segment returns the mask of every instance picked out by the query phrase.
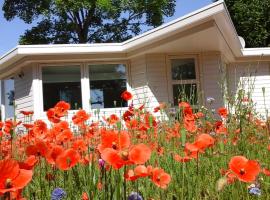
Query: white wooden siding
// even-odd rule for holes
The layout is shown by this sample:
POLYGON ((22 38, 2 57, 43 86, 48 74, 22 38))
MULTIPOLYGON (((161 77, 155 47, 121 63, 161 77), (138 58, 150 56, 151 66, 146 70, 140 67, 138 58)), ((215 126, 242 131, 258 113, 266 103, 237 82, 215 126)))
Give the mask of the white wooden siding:
POLYGON ((18 120, 22 120, 23 119, 23 115, 19 112, 23 110, 26 111, 33 111, 33 91, 32 87, 33 77, 32 70, 32 66, 27 66, 22 69, 20 73, 23 73, 23 77, 15 76, 14 81, 15 94, 16 116, 18 120))
POLYGON ((228 68, 228 82, 229 90, 234 97, 239 89, 244 89, 246 93, 250 92, 253 103, 255 103, 256 110, 262 115, 262 118, 265 118, 265 111, 267 108, 270 112, 270 63, 264 62, 260 63, 239 63, 231 64, 228 68), (264 98, 262 88, 265 87, 265 100, 264 98), (266 104, 264 106, 264 99, 266 104))
POLYGON ((167 77, 166 60, 166 55, 164 54, 150 54, 146 55, 146 65, 147 71, 146 75, 148 86, 149 91, 148 95, 150 106, 148 106, 152 108, 157 106, 162 102, 169 102, 168 87, 167 77))
POLYGON ((219 54, 214 54, 204 55, 204 53, 201 57, 201 62, 199 71, 200 71, 201 90, 203 101, 204 103, 205 101, 205 106, 212 109, 216 109, 222 106, 224 106, 224 100, 222 93, 222 89, 221 84, 223 84, 225 78, 222 73, 221 70, 222 69, 221 58, 219 54), (211 106, 206 102, 207 97, 211 97, 215 99, 215 100, 211 106))

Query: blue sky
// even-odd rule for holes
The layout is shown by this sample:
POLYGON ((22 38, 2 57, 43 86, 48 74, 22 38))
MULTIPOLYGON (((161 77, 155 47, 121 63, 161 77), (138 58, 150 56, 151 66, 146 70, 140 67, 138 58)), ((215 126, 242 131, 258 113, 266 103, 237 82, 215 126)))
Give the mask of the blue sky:
MULTIPOLYGON (((4 0, 0 0, 0 7, 1 5, 0 14, 0 56, 4 54, 8 51, 15 47, 18 44, 19 36, 23 34, 25 30, 30 28, 33 26, 30 24, 26 24, 21 20, 17 18, 9 22, 5 20, 3 16, 2 7, 4 0)), ((212 3, 212 1, 210 0, 177 0, 176 9, 175 13, 173 17, 167 18, 166 17, 165 22, 168 22, 174 19, 182 16, 190 12, 212 3)))

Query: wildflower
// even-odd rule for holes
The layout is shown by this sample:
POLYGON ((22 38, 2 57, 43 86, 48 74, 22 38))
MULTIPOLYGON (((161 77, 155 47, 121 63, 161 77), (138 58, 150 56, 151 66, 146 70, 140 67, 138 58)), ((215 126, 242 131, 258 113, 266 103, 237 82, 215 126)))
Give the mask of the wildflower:
POLYGON ((121 94, 121 98, 126 101, 128 101, 132 99, 133 97, 131 93, 127 91, 125 91, 121 94))
POLYGON ((256 178, 257 176, 260 172, 260 166, 258 162, 253 160, 249 160, 243 156, 235 156, 230 160, 229 165, 229 167, 231 171, 235 174, 240 181, 247 182, 253 182, 256 178))
POLYGON ((261 189, 257 187, 252 187, 248 189, 249 194, 257 196, 261 196, 261 189))
POLYGON ((52 193, 51 196, 51 200, 61 200, 66 196, 66 192, 61 188, 55 188, 52 193))
POLYGON ((170 182, 171 180, 171 176, 165 172, 164 171, 163 169, 158 168, 154 168, 152 171, 152 180, 156 186, 157 186, 163 189, 167 188, 167 186, 170 182))
POLYGON ((0 197, 2 193, 3 194, 10 192, 15 192, 24 188, 32 179, 33 172, 30 170, 21 169, 17 161, 10 159, 6 159, 8 160, 1 160, 0 163, 0 197))
POLYGON ((143 200, 143 198, 139 193, 135 192, 130 192, 132 193, 128 196, 128 200, 143 200))
POLYGON ((99 159, 98 162, 100 168, 104 168, 105 164, 105 161, 103 159, 99 159))
POLYGON ((85 112, 87 111, 83 110, 79 110, 72 118, 73 123, 77 125, 83 125, 85 121, 87 121, 90 117, 90 115, 85 112))
POLYGON ((67 170, 71 168, 76 165, 79 161, 80 160, 80 156, 78 152, 77 152, 73 149, 67 149, 58 156, 56 160, 56 164, 59 169, 63 170, 67 170))
POLYGON ((206 102, 207 100, 207 103, 211 105, 215 100, 213 97, 207 97, 206 102))
POLYGON ((226 108, 224 107, 222 107, 218 109, 218 113, 221 117, 226 118, 228 114, 228 112, 226 108))
POLYGON ((88 194, 85 192, 83 192, 81 200, 89 200, 88 194))

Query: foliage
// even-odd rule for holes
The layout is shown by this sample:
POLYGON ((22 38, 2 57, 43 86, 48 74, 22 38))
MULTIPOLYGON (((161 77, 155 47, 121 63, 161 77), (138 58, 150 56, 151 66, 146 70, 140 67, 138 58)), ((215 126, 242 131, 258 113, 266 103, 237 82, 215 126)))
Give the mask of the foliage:
POLYGON ((237 33, 245 39, 246 45, 248 47, 265 47, 270 46, 270 0, 225 0, 225 2, 237 31, 237 33))
POLYGON ((16 17, 18 17, 27 23, 31 23, 35 20, 38 21, 37 25, 30 30, 26 30, 25 34, 20 37, 20 44, 72 43, 110 42, 117 42, 126 40, 140 33, 143 25, 146 28, 150 26, 156 27, 162 24, 163 20, 163 16, 172 16, 174 12, 175 0, 152 0, 154 1, 138 0, 131 1, 123 0, 84 0, 80 1, 74 0, 13 0, 5 0, 3 7, 4 16, 8 21, 12 20, 16 17))

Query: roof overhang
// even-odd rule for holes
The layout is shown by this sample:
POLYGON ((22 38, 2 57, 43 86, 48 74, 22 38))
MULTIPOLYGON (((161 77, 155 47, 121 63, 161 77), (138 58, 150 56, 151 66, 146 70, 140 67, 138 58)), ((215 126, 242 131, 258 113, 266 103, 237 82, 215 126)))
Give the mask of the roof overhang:
POLYGON ((0 58, 0 79, 8 76, 16 71, 20 67, 26 64, 37 62, 63 61, 100 60, 125 60, 142 54, 151 53, 181 53, 215 51, 222 53, 228 62, 234 62, 236 58, 244 57, 246 53, 249 57, 249 51, 242 51, 242 47, 239 39, 225 4, 224 1, 218 1, 182 17, 144 33, 124 42, 120 43, 81 44, 68 44, 46 45, 19 45, 0 58))

